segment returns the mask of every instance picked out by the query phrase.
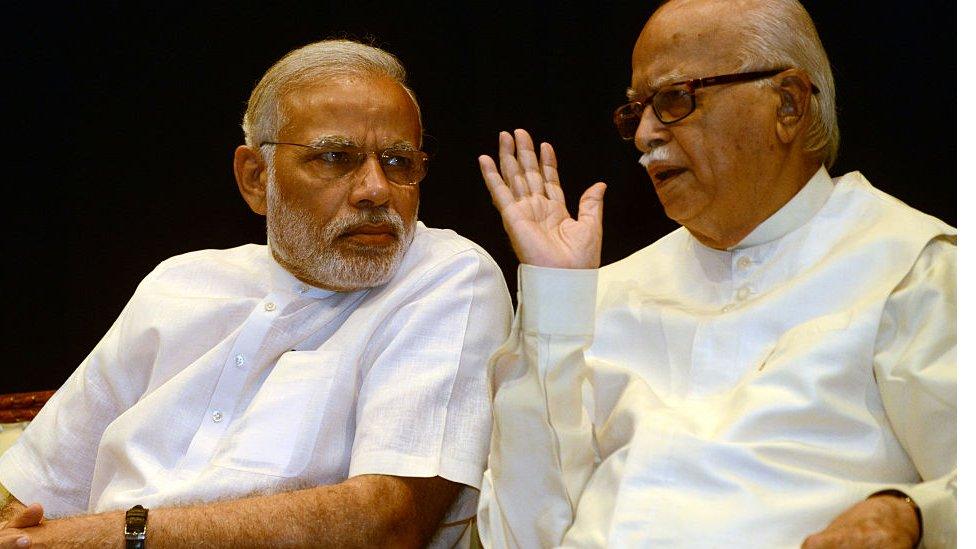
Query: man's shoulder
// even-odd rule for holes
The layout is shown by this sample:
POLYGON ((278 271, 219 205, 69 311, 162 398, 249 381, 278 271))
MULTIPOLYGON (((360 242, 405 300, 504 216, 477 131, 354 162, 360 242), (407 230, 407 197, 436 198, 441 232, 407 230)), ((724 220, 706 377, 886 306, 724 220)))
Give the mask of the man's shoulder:
POLYGON ((269 260, 266 245, 246 244, 237 247, 226 249, 207 249, 188 252, 171 257, 161 262, 143 281, 142 287, 166 286, 173 283, 182 285, 194 281, 203 281, 216 282, 224 278, 237 279, 252 277, 258 277, 262 273, 266 272, 269 260))
POLYGON ((438 265, 467 261, 474 261, 500 271, 492 257, 479 245, 449 229, 430 228, 418 221, 414 237, 403 263, 401 270, 408 271, 425 270, 438 265))
POLYGON ((924 228, 936 234, 955 235, 957 230, 940 219, 914 208, 895 197, 877 188, 859 171, 853 171, 834 179, 835 189, 823 212, 828 216, 836 215, 842 210, 846 210, 864 223, 882 223, 895 234, 902 233, 906 234, 915 233, 924 228))

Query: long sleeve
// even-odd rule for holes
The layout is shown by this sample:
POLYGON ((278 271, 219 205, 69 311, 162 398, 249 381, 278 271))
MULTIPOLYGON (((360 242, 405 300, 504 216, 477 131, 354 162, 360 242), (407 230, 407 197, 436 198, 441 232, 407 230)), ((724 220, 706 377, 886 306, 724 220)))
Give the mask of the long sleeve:
POLYGON ((494 355, 489 366, 493 396, 493 425, 488 469, 484 477, 478 517, 480 535, 484 544, 493 547, 553 547, 558 545, 572 524, 579 499, 595 465, 591 422, 583 405, 582 388, 586 373, 583 351, 592 341, 598 271, 549 269, 521 265, 519 275, 519 308, 510 338, 494 355))
POLYGON ((918 485, 895 486, 913 498, 922 510, 924 528, 923 547, 955 546, 956 526, 956 248, 954 237, 943 237, 931 241, 922 252, 911 271, 893 292, 887 301, 879 329, 874 368, 888 418, 902 445, 914 463, 922 480, 918 485))

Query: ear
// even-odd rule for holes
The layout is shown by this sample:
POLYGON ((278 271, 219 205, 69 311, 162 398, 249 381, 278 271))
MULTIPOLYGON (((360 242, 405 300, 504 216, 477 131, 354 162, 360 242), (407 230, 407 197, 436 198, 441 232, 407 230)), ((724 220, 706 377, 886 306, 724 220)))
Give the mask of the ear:
POLYGON ((240 145, 235 151, 233 165, 235 178, 241 195, 255 213, 266 216, 267 210, 266 194, 267 176, 267 165, 259 149, 254 149, 245 145, 240 145))
POLYGON ((791 69, 780 74, 777 78, 777 90, 779 94, 779 103, 776 113, 776 129, 778 138, 785 144, 792 143, 808 125, 807 116, 813 87, 808 76, 804 71, 797 69, 791 69))

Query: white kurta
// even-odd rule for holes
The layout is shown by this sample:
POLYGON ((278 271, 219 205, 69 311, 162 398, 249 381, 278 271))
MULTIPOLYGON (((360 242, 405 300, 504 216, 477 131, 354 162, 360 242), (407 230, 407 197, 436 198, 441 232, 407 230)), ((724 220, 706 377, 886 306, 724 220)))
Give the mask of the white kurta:
POLYGON ((683 228, 618 263, 597 270, 566 270, 520 267, 520 307, 510 340, 492 359, 494 428, 479 510, 481 539, 493 547, 796 547, 846 509, 877 490, 896 487, 911 495, 923 509, 926 545, 953 544, 955 528, 956 378, 955 230, 873 188, 858 172, 832 182, 822 168, 799 194, 731 251, 714 250, 701 245, 683 228))
POLYGON ((228 250, 204 250, 167 259, 148 275, 108 333, 34 420, 17 443, 0 458, 0 481, 22 502, 42 502, 49 517, 127 508, 136 504, 155 507, 337 483, 362 473, 418 477, 437 476, 468 485, 449 520, 472 515, 485 463, 490 426, 486 361, 509 331, 512 304, 501 272, 485 251, 449 230, 429 229, 418 223, 414 240, 393 280, 383 287, 342 294, 306 286, 275 263, 264 246, 248 245, 228 250))

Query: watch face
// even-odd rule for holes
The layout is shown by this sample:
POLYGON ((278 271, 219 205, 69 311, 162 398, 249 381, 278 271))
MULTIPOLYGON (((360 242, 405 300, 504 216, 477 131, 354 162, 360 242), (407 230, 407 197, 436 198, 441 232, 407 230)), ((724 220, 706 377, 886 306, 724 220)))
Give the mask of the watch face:
POLYGON ((146 527, 148 511, 141 506, 136 506, 126 512, 125 519, 125 530, 126 534, 144 534, 146 527))

